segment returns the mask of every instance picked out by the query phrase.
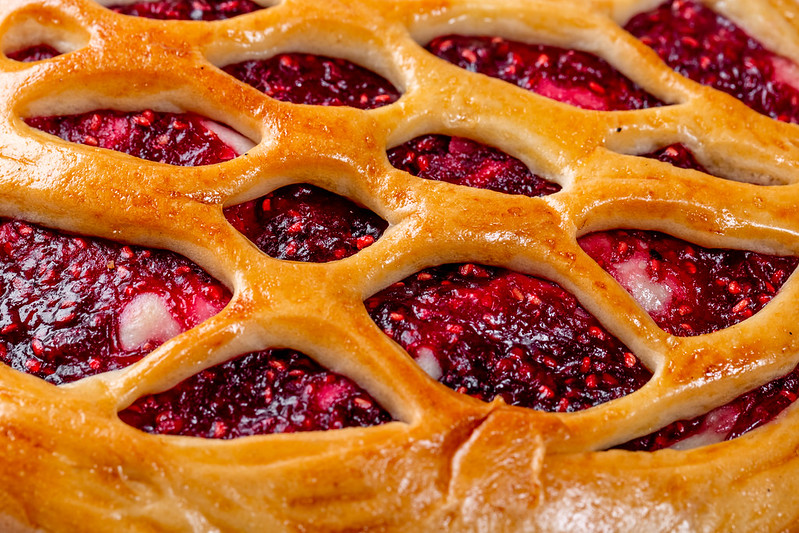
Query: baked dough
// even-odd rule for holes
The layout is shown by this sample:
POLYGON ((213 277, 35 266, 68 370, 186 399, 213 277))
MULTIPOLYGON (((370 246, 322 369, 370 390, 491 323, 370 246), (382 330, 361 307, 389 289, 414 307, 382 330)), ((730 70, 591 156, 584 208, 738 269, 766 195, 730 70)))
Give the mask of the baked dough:
MULTIPOLYGON (((767 307, 743 323, 709 335, 681 339, 667 334, 577 245, 576 237, 596 230, 623 227, 663 231, 701 245, 799 256, 798 127, 760 116, 732 98, 674 74, 654 53, 620 28, 630 16, 660 4, 651 0, 330 0, 326 2, 287 0, 259 12, 220 22, 163 22, 118 15, 89 0, 6 0, 0 7, 0 38, 5 51, 46 40, 69 53, 31 65, 0 58, 0 214, 68 231, 173 250, 195 261, 234 292, 233 300, 223 311, 127 368, 58 387, 0 365, 0 507, 5 531, 357 531, 786 530, 799 523, 799 410, 790 407, 777 421, 735 440, 688 451, 631 452, 603 450, 682 418, 696 416, 793 369, 798 362, 799 285, 792 278, 767 307), (369 319, 362 300, 426 266, 463 261, 484 262, 551 279, 568 290, 655 373, 638 392, 585 411, 560 415, 478 401, 435 383, 369 319), (116 414, 144 394, 165 390, 198 371, 242 353, 273 346, 292 347, 358 382, 399 421, 372 428, 249 437, 229 441, 148 435, 121 422, 116 414), (418 44, 445 33, 484 34, 581 49, 601 55, 648 92, 673 105, 632 112, 584 111, 454 67, 426 53, 418 44), (266 257, 226 222, 221 209, 297 181, 310 183, 358 201, 391 223, 381 240, 346 260, 322 264, 283 262, 266 257), (223 164, 189 168, 173 167, 55 139, 24 125, 23 117, 83 112, 100 108, 195 112, 231 126, 258 144, 249 153, 223 164), (404 93, 398 103, 370 111, 279 103, 236 81, 218 66, 295 50, 347 58, 384 76, 404 93), (385 149, 430 132, 464 136, 499 147, 564 188, 555 196, 540 198, 510 196, 417 179, 390 166, 385 149), (720 179, 629 155, 681 141, 710 169, 738 181, 720 179)), ((799 7, 789 0, 708 1, 771 49, 799 63, 799 7)))

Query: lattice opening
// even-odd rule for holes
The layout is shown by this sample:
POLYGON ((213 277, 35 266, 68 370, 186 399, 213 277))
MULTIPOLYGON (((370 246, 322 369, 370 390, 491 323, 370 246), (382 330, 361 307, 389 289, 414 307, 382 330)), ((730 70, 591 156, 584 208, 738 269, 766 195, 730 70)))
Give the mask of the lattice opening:
POLYGON ((282 187, 258 199, 224 209, 229 222, 267 255, 278 259, 320 263, 344 259, 374 244, 382 235, 388 224, 376 214, 350 200, 320 188, 305 184, 282 187))
POLYGON ((155 434, 192 436, 219 439, 230 439, 262 434, 321 431, 351 427, 368 427, 388 422, 392 417, 366 392, 348 378, 329 371, 305 355, 295 351, 273 349, 244 355, 198 373, 165 392, 141 398, 118 415, 124 422, 144 431, 155 434))
POLYGON ((247 14, 275 5, 278 1, 260 0, 230 0, 223 2, 216 0, 195 0, 190 3, 174 0, 98 0, 100 4, 115 12, 127 15, 164 20, 178 20, 209 21, 222 20, 247 14))
POLYGON ((0 46, 6 57, 20 61, 29 61, 43 59, 75 51, 86 46, 89 40, 89 33, 73 19, 56 9, 23 9, 16 12, 6 19, 3 24, 0 46))
POLYGON ((454 137, 437 134, 431 134, 417 137, 387 151, 388 160, 394 167, 421 178, 451 183, 464 186, 532 197, 545 196, 559 192, 561 186, 533 173, 519 160, 500 150, 463 137, 454 137))
POLYGON ((487 401, 498 399, 508 404, 556 412, 568 412, 586 409, 631 393, 644 385, 651 374, 625 346, 614 337, 571 295, 556 284, 510 271, 472 264, 460 264, 427 269, 396 283, 364 301, 371 317, 386 335, 402 346, 430 377, 461 393, 487 401), (558 332, 548 338, 547 332, 558 332))

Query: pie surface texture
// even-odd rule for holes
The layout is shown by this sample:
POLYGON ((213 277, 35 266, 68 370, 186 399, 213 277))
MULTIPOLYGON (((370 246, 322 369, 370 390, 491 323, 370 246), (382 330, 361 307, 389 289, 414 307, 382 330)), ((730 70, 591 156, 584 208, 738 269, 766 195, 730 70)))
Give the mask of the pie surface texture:
MULTIPOLYGON (((0 526, 11 531, 357 531, 786 530, 799 523, 799 410, 792 405, 771 422, 732 440, 686 450, 635 452, 615 448, 679 420, 692 419, 790 372, 799 364, 799 284, 791 277, 760 310, 716 332, 693 336, 667 333, 577 242, 595 231, 620 230, 661 232, 705 248, 743 250, 786 257, 799 256, 799 131, 796 125, 760 114, 725 93, 693 82, 670 69, 651 49, 621 28, 634 16, 655 9, 661 2, 625 0, 509 1, 356 0, 321 2, 285 1, 221 21, 161 21, 118 14, 90 0, 11 0, 0 5, 0 36, 4 53, 48 43, 62 54, 31 63, 0 57, 0 216, 73 234, 174 252, 194 263, 229 290, 219 308, 156 340, 163 343, 131 365, 60 385, 0 364, 0 526), (617 351, 646 367, 633 391, 569 412, 568 405, 546 411, 478 399, 438 383, 430 359, 415 359, 375 325, 364 302, 406 278, 449 264, 481 264, 542 279, 565 290, 618 341, 617 351), (124 422, 130 406, 243 354, 274 348, 295 350, 350 381, 355 404, 371 410, 371 426, 218 439, 148 433, 124 422), (597 111, 569 105, 442 61, 423 48, 435 38, 451 34, 483 36, 581 50, 600 56, 650 96, 653 102, 633 111, 597 111), (31 118, 80 114, 100 109, 189 113, 232 128, 255 144, 217 163, 177 166, 59 139, 30 126, 31 118), (383 220, 340 255, 316 263, 272 257, 234 228, 225 215, 229 208, 302 183, 351 200, 383 220), (366 109, 285 103, 237 80, 222 67, 281 53, 303 53, 347 59, 387 79, 402 95, 366 109), (428 134, 470 139, 509 154, 556 186, 543 195, 506 194, 417 177, 392 166, 386 151, 428 134), (685 145, 714 176, 641 156, 677 143, 685 145)), ((705 1, 779 56, 799 64, 799 7, 787 0, 705 1)))

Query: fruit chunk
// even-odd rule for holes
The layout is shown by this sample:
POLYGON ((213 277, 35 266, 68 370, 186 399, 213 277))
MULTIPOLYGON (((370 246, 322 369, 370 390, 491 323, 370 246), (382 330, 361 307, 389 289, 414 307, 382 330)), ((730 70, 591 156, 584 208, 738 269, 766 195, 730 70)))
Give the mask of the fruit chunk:
POLYGON ((586 109, 595 110, 629 110, 660 106, 662 102, 642 89, 615 69, 603 59, 587 52, 507 40, 499 37, 447 35, 433 39, 426 47, 434 55, 467 70, 498 78, 552 99, 586 109))
POLYGON ((393 166, 424 179, 438 180, 465 186, 491 190, 511 194, 518 194, 532 197, 549 195, 560 190, 560 186, 532 173, 522 162, 497 149, 465 138, 440 135, 424 135, 407 142, 388 151, 388 159, 393 166))
POLYGON ((387 222, 368 209, 360 207, 347 199, 316 187, 308 185, 293 185, 279 189, 260 198, 225 209, 224 213, 229 222, 266 254, 279 259, 320 263, 346 258, 371 245, 380 237, 387 226, 387 222))
POLYGON ((252 12, 263 8, 250 0, 158 0, 154 1, 145 1, 109 6, 111 10, 123 14, 163 20, 183 20, 206 21, 221 20, 252 12))
POLYGON ((371 109, 387 105, 396 101, 400 95, 398 91, 390 82, 378 75, 345 59, 328 57, 299 53, 285 53, 263 60, 252 60, 226 66, 223 70, 241 81, 278 100, 299 104, 354 107, 360 109, 371 109))
POLYGON ((761 426, 776 418, 779 414, 796 400, 799 393, 799 366, 787 375, 772 381, 740 396, 730 402, 707 413, 689 420, 676 421, 657 431, 618 446, 623 449, 653 451, 670 447, 677 449, 688 449, 733 439, 761 426))
POLYGON ((8 58, 22 62, 31 62, 38 61, 55 57, 61 54, 58 50, 47 44, 40 44, 19 50, 6 54, 8 58))
POLYGON ((227 289, 185 258, 171 252, 124 245, 102 239, 74 236, 18 221, 3 221, 0 225, 0 358, 11 367, 43 378, 52 383, 59 384, 130 365, 176 334, 188 330, 221 310, 231 298, 227 289))
POLYGON ((658 232, 630 230, 616 230, 595 233, 579 238, 579 244, 597 263, 619 282, 650 315, 659 326, 674 336, 693 336, 708 333, 734 325, 756 313, 771 300, 799 263, 799 258, 777 256, 739 250, 707 249, 658 232))
POLYGON ((25 120, 28 125, 71 142, 114 150, 147 160, 182 166, 194 166, 214 164, 233 159, 254 145, 251 141, 222 125, 191 113, 178 114, 146 110, 142 112, 127 112, 108 110, 99 110, 82 114, 44 117, 32 117, 25 120))
POLYGON ((141 398, 118 415, 124 422, 150 433, 228 439, 251 435, 373 426, 390 421, 391 417, 371 396, 348 378, 328 371, 307 356, 291 350, 271 349, 247 354, 198 373, 165 392, 141 398))
POLYGON ((795 123, 799 122, 799 67, 791 61, 768 50, 729 20, 696 1, 690 0, 672 0, 649 12, 632 17, 625 28, 657 53, 666 64, 677 72, 695 81, 732 95, 756 111, 778 120, 795 123))
POLYGON ((404 348, 432 378, 459 392, 487 401, 500 396, 506 403, 548 411, 578 411, 628 394, 643 386, 652 375, 631 352, 577 302, 576 298, 551 282, 499 268, 467 264, 432 267, 393 285, 366 300, 365 305, 371 317, 382 330, 404 348))

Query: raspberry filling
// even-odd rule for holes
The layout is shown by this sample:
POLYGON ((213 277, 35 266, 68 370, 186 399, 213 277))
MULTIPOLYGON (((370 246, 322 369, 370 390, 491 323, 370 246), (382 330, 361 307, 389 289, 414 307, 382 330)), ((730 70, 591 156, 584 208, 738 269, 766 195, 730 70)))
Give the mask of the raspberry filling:
POLYGON ((676 449, 689 449, 733 439, 767 423, 776 418, 780 413, 794 402, 799 394, 799 366, 789 374, 742 395, 728 403, 696 418, 677 421, 653 433, 630 441, 618 447, 623 449, 652 451, 672 447, 676 449))
POLYGON ((387 154, 392 166, 418 177, 511 194, 516 194, 534 197, 548 195, 559 191, 561 187, 537 175, 532 174, 522 162, 497 149, 465 138, 440 135, 423 135, 389 150, 387 154))
POLYGON ((8 58, 21 62, 33 62, 52 58, 62 54, 58 50, 47 44, 40 44, 6 54, 8 58))
POLYGON ((769 51, 729 20, 696 1, 688 0, 671 0, 650 12, 637 15, 628 22, 626 29, 657 53, 666 64, 680 74, 700 83, 732 95, 756 111, 778 120, 795 123, 799 122, 799 67, 790 60, 769 51))
POLYGON ((710 173, 696 159, 692 152, 688 148, 683 145, 678 143, 667 146, 663 148, 647 154, 642 154, 641 157, 656 159, 662 162, 671 164, 679 168, 695 170, 705 173, 710 173))
POLYGON ((670 334, 678 336, 693 336, 708 333, 734 325, 752 316, 771 300, 799 263, 799 258, 775 256, 740 250, 707 249, 658 232, 627 230, 615 230, 595 233, 580 238, 579 243, 585 252, 618 281, 649 314, 658 325, 670 334))
POLYGON ((391 417, 373 398, 350 379, 325 369, 304 354, 284 349, 271 349, 248 354, 198 373, 165 392, 141 398, 119 415, 124 422, 150 433, 228 439, 252 435, 373 426, 390 421, 391 417))
POLYGON ((536 45, 507 40, 500 37, 448 35, 435 38, 425 47, 434 55, 467 70, 498 78, 557 101, 590 110, 632 110, 659 106, 663 103, 620 73, 602 58, 586 52, 542 45, 536 45))
POLYGON ((372 109, 393 103, 400 97, 400 93, 389 81, 374 73, 349 61, 342 59, 299 53, 287 53, 263 60, 252 60, 226 66, 222 70, 271 97, 282 101, 300 104, 335 106, 346 106, 362 109, 372 109))
POLYGON ((387 222, 369 210, 358 206, 349 200, 320 188, 304 184, 284 187, 257 199, 225 209, 224 213, 229 222, 267 255, 279 259, 320 263, 346 258, 371 245, 380 237, 387 226, 387 222))
POLYGON ((188 113, 180 114, 146 110, 142 112, 126 112, 110 110, 100 110, 81 114, 73 115, 28 118, 24 121, 30 126, 68 141, 122 152, 146 160, 182 166, 194 166, 214 164, 234 159, 254 146, 252 142, 227 127, 197 115, 188 113))
POLYGON ((263 7, 249 0, 158 0, 154 1, 144 1, 123 5, 109 6, 110 9, 118 13, 148 18, 164 20, 183 20, 206 21, 223 20, 262 9, 263 7))
POLYGON ((125 367, 137 361, 162 343, 219 312, 229 301, 230 295, 226 288, 188 260, 171 252, 124 245, 105 240, 68 235, 19 221, 3 221, 0 226, 0 359, 11 367, 35 375, 55 384, 67 383, 88 376, 125 367))
POLYGON ((403 347, 432 378, 459 392, 487 401, 499 396, 508 404, 548 411, 578 411, 621 397, 642 387, 652 375, 631 352, 578 303, 575 297, 551 282, 499 268, 469 264, 429 268, 391 286, 366 300, 365 305, 371 317, 384 332, 403 347))

